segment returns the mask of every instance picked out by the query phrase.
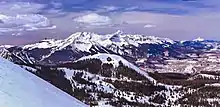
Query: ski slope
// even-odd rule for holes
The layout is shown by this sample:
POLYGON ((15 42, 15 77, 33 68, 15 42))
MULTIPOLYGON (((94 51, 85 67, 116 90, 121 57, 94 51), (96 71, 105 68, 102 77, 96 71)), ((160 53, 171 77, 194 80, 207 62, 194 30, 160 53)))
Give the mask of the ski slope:
POLYGON ((78 100, 63 92, 57 88, 48 83, 25 70, 14 64, 2 58, 0 58, 0 107, 83 107, 87 106, 78 100))

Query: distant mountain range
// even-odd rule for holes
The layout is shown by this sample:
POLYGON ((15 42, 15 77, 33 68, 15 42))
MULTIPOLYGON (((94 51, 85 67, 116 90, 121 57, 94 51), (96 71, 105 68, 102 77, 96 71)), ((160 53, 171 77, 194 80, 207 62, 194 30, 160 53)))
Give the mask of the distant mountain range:
POLYGON ((112 34, 101 35, 89 32, 78 32, 73 34, 67 38, 63 40, 57 40, 51 39, 41 40, 40 42, 23 46, 0 46, 6 49, 2 50, 2 55, 11 56, 16 58, 18 62, 29 64, 38 63, 48 63, 46 64, 60 63, 68 61, 73 61, 87 55, 93 55, 99 53, 103 53, 116 54, 121 56, 125 58, 130 61, 136 61, 141 58, 154 58, 159 59, 165 57, 165 53, 168 52, 169 58, 183 59, 191 57, 187 54, 193 53, 198 54, 213 50, 218 50, 220 41, 202 40, 184 41, 174 41, 167 38, 161 38, 152 36, 123 34, 123 32, 119 31, 112 34))
POLYGON ((8 45, 0 46, 0 56, 1 56, 19 65, 25 69, 31 72, 85 103, 93 106, 94 105, 102 106, 106 105, 113 106, 181 106, 220 106, 220 98, 218 95, 220 87, 218 85, 220 78, 220 59, 220 41, 206 40, 200 38, 188 41, 176 41, 166 38, 161 38, 152 36, 124 34, 121 30, 115 33, 102 35, 89 32, 78 32, 73 34, 67 38, 62 40, 48 39, 42 40, 37 43, 20 46, 12 46, 8 45))

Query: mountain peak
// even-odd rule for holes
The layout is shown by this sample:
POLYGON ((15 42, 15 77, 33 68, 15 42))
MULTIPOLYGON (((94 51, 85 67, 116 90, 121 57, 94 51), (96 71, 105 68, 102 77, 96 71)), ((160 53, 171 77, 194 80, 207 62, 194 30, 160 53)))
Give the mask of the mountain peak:
POLYGON ((120 35, 124 33, 122 30, 118 30, 113 34, 116 35, 120 35))
POLYGON ((197 38, 192 41, 203 41, 206 40, 200 37, 197 38))

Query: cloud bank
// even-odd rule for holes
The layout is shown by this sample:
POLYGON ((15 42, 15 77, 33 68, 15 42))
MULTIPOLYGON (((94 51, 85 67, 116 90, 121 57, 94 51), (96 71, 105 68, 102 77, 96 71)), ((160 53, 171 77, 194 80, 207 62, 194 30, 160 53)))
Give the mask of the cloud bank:
POLYGON ((4 2, 0 2, 0 34, 4 35, 5 32, 13 32, 30 31, 42 29, 52 29, 56 28, 56 26, 51 24, 49 19, 43 15, 37 13, 42 9, 44 8, 44 5, 32 3, 26 2, 9 2, 11 3, 4 2))

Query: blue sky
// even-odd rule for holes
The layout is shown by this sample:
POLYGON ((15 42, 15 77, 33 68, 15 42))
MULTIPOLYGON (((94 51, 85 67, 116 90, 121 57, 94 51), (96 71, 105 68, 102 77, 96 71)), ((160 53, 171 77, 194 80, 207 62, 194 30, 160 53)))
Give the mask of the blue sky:
MULTIPOLYGON (((201 37, 209 39, 220 39, 219 25, 220 15, 219 17, 220 9, 220 0, 78 0, 78 3, 74 2, 73 5, 69 5, 63 4, 61 6, 62 11, 81 13, 96 13, 100 15, 109 16, 112 20, 119 19, 129 24, 123 25, 118 23, 115 25, 121 25, 119 28, 125 29, 125 31, 132 31, 129 29, 134 29, 133 33, 141 33, 158 36, 168 37, 174 39, 191 39, 196 38, 201 36, 201 37), (142 28, 143 25, 147 25, 151 24, 155 27, 151 28, 149 27, 145 28, 142 28), (72 7, 71 10, 68 6, 72 7)), ((67 2, 70 0, 66 0, 67 2)))
MULTIPOLYGON (((59 3, 61 4, 60 8, 64 9, 64 11, 83 11, 87 10, 87 11, 91 10, 95 10, 103 6, 113 6, 118 7, 118 10, 121 11, 125 11, 126 8, 132 7, 136 7, 137 8, 133 10, 140 11, 145 11, 161 13, 176 14, 184 14, 201 11, 201 10, 208 11, 215 11, 219 10, 220 2, 220 1, 216 0, 73 0, 49 0, 44 4, 48 4, 59 3), (73 7, 80 7, 80 9, 79 10, 73 7)), ((44 1, 42 2, 37 2, 39 3, 43 3, 46 1, 42 0, 35 0, 38 1, 44 1)), ((53 5, 48 5, 51 6, 53 5)))
MULTIPOLYGON (((48 32, 44 30, 43 32, 47 32, 49 37, 63 38, 69 36, 67 35, 79 31, 87 31, 101 33, 110 33, 114 32, 118 30, 122 30, 126 33, 135 33, 153 36, 157 36, 170 38, 176 40, 187 40, 194 39, 198 37, 209 39, 220 40, 220 0, 7 0, 7 4, 12 4, 10 5, 0 5, 0 12, 6 14, 12 15, 19 14, 39 14, 46 17, 50 20, 50 24, 58 27, 52 31, 48 29, 48 32), (23 3, 31 3, 31 5, 25 6, 19 6, 22 8, 16 8, 16 10, 10 10, 11 6, 12 6, 18 2, 22 4, 23 3), (58 35, 54 35, 54 31, 58 35), (53 34, 49 33, 53 32, 53 34)), ((34 40, 45 38, 45 36, 29 37, 31 36, 16 36, 21 42, 26 41, 27 37, 34 38, 34 40)), ((0 39, 6 37, 0 36, 0 39)), ((12 35, 7 37, 13 37, 12 35)))

